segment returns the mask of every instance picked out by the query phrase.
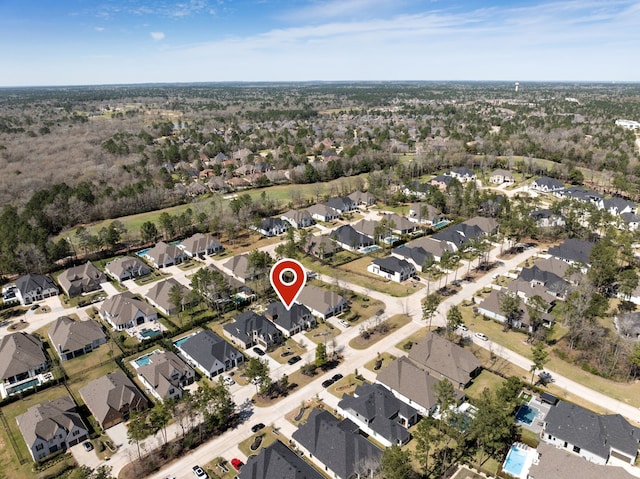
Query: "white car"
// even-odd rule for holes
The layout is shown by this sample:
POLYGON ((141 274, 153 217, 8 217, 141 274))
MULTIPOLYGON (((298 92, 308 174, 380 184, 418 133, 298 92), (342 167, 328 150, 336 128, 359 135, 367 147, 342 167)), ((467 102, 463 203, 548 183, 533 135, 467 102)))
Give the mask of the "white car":
POLYGON ((465 326, 467 325, 461 324, 458 326, 458 330, 459 329, 464 332, 468 331, 468 327, 465 326))
POLYGON ((235 381, 230 377, 224 377, 224 379, 223 380, 225 385, 230 386, 234 385, 235 383, 235 381))
POLYGON ((346 321, 341 319, 341 320, 338 321, 340 325, 341 325, 346 328, 349 328, 350 326, 350 324, 346 321))
POLYGON ((483 333, 479 332, 476 332, 475 335, 478 339, 485 341, 488 341, 488 337, 483 333))

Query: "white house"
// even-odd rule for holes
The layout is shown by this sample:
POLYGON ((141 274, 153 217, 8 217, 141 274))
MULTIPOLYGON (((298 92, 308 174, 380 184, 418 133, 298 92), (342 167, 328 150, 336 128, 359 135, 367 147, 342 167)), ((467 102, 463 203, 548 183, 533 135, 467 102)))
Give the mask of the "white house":
POLYGON ((416 275, 416 270, 414 265, 405 260, 393 256, 374 259, 367 269, 369 272, 390 280, 397 282, 402 282, 416 275))

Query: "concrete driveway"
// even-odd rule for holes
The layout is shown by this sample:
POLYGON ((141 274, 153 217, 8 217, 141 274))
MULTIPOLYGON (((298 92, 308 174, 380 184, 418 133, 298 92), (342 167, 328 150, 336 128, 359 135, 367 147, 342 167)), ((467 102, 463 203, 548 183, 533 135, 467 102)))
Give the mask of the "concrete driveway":
POLYGON ((110 437, 114 446, 117 447, 128 446, 127 429, 125 423, 121 423, 110 428, 105 430, 106 434, 110 437))
POLYGON ((85 465, 94 469, 100 466, 102 461, 97 456, 95 447, 90 451, 86 451, 81 443, 74 446, 69 449, 77 463, 81 465, 85 465))

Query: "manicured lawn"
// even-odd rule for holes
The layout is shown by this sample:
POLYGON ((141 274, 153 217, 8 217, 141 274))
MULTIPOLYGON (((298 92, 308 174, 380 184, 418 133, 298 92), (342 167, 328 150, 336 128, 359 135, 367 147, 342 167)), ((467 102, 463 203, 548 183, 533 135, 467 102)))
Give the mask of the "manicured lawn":
POLYGON ((218 479, 231 479, 236 478, 237 472, 231 465, 229 461, 221 457, 217 457, 211 461, 201 466, 210 477, 218 479), (226 473, 219 465, 223 464, 227 471, 226 473))
POLYGON ((383 352, 373 359, 365 364, 365 368, 376 373, 388 366, 397 357, 387 352, 383 352), (378 370, 375 369, 376 362, 381 358, 382 364, 378 370))
POLYGON ((365 349, 374 345, 389 334, 409 323, 411 321, 411 317, 407 315, 396 315, 384 321, 388 328, 387 332, 383 334, 376 331, 369 336, 368 339, 364 339, 361 335, 356 336, 349 342, 349 346, 355 349, 365 349))
POLYGON ((306 348, 302 348, 297 342, 290 338, 288 338, 285 343, 273 351, 269 353, 269 356, 281 364, 285 364, 292 357, 296 355, 303 355, 307 350, 306 348), (284 356, 282 354, 284 353, 288 353, 284 356))
POLYGON ((367 267, 371 264, 372 259, 366 256, 341 266, 338 269, 347 273, 349 278, 345 277, 345 281, 353 282, 360 285, 377 291, 384 292, 393 296, 403 297, 413 293, 418 289, 424 288, 424 284, 409 280, 402 283, 386 280, 367 271, 367 267))
POLYGON ((328 392, 341 399, 345 394, 353 394, 358 385, 362 385, 364 382, 356 378, 354 374, 349 374, 337 382, 332 385, 328 388, 328 392))
POLYGON ((317 344, 328 342, 332 339, 340 334, 340 330, 328 323, 320 323, 317 327, 305 333, 304 333, 307 338, 317 344))
POLYGON ((272 427, 268 426, 253 435, 249 438, 239 443, 238 447, 242 453, 248 457, 253 454, 259 454, 261 449, 268 447, 276 441, 277 437, 274 433, 272 427), (251 446, 254 442, 255 438, 262 435, 262 440, 259 446, 255 450, 251 450, 251 446))
POLYGON ((418 342, 426 336, 428 332, 428 328, 424 327, 419 330, 415 333, 404 339, 396 344, 396 348, 400 349, 400 350, 409 352, 410 348, 406 348, 407 343, 412 343, 414 344, 418 342))
POLYGON ((118 355, 121 353, 119 348, 115 345, 107 343, 102 345, 97 349, 87 354, 70 360, 61 362, 62 366, 70 379, 82 378, 84 375, 79 373, 99 367, 100 363, 113 361, 113 354, 118 355))
MULTIPOLYGON (((296 390, 307 385, 311 382, 318 379, 319 375, 324 374, 319 369, 317 374, 313 376, 308 376, 301 373, 299 369, 287 377, 290 387, 289 393, 292 393, 296 390)), ((267 407, 272 405, 285 398, 282 396, 272 399, 266 399, 256 394, 253 398, 255 401, 255 407, 267 407)), ((301 366, 305 363, 301 360, 301 366)))
POLYGON ((478 399, 485 388, 495 391, 505 380, 501 377, 487 370, 483 370, 473 381, 472 385, 465 389, 465 394, 472 399, 478 399))
POLYGON ((60 296, 61 303, 63 307, 67 308, 87 306, 97 301, 97 299, 101 297, 106 298, 106 293, 101 289, 92 293, 91 293, 84 296, 80 296, 69 298, 65 295, 60 296))
POLYGON ((153 270, 150 274, 140 277, 134 279, 134 283, 140 286, 152 283, 160 280, 165 279, 171 276, 171 274, 162 272, 158 270, 153 270))

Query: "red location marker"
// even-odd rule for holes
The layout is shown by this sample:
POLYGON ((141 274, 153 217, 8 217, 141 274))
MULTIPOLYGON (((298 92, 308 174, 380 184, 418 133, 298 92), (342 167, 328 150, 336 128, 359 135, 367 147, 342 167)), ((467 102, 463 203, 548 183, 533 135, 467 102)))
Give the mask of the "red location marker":
POLYGON ((297 261, 292 259, 284 258, 275 263, 270 272, 270 278, 271 284, 275 291, 287 310, 289 310, 296 299, 302 290, 306 281, 306 272, 302 265, 297 261), (293 277, 292 281, 283 277, 284 273, 290 273, 293 277))

